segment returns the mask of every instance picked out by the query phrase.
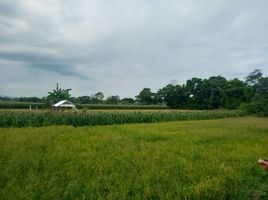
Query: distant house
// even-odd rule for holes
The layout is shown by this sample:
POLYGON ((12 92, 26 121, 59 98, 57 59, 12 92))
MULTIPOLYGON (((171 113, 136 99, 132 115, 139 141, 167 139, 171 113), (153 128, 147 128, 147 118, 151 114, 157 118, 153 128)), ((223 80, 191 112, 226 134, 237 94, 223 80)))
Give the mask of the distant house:
POLYGON ((57 103, 53 105, 53 109, 55 110, 59 110, 72 109, 76 109, 76 106, 71 102, 67 100, 64 100, 60 101, 57 103))

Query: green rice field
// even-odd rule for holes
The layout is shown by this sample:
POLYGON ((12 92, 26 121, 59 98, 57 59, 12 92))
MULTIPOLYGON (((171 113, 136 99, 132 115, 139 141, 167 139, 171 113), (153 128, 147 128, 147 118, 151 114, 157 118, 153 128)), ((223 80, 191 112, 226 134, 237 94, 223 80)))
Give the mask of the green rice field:
POLYGON ((268 199, 268 174, 257 165, 258 158, 268 158, 268 118, 238 117, 213 120, 185 121, 162 122, 146 124, 133 124, 77 127, 64 125, 58 126, 11 128, 0 128, 0 199, 177 199, 181 200, 238 199, 244 200, 251 199, 268 199))

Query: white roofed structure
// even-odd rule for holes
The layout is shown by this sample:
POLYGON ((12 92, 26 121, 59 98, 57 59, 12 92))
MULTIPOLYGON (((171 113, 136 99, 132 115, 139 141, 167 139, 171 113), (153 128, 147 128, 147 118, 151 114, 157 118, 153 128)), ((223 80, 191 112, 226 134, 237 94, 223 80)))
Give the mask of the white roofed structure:
POLYGON ((76 106, 71 102, 67 100, 63 100, 61 101, 60 101, 53 105, 53 108, 59 109, 64 108, 71 108, 76 109, 76 106))

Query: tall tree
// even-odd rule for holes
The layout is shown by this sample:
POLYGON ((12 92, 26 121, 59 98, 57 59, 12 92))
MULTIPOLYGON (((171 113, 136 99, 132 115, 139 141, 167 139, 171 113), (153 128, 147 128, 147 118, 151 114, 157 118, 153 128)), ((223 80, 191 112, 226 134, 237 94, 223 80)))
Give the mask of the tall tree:
POLYGON ((57 82, 56 86, 56 90, 55 88, 52 92, 48 92, 48 95, 45 100, 48 105, 50 105, 62 100, 67 100, 72 96, 69 93, 71 89, 65 89, 59 88, 59 84, 57 82))
POLYGON ((81 96, 77 97, 77 102, 81 104, 90 104, 91 103, 91 99, 90 96, 81 96))
POLYGON ((256 88, 256 91, 253 99, 255 104, 256 112, 264 116, 268 116, 268 77, 263 77, 259 79, 258 83, 255 84, 256 88))
POLYGON ((134 104, 135 102, 136 101, 132 98, 125 98, 121 99, 120 103, 121 101, 121 104, 134 104))
POLYGON ((243 105, 243 107, 246 111, 256 113, 263 116, 268 116, 268 77, 263 77, 262 71, 257 69, 252 72, 246 77, 246 83, 252 88, 253 92, 253 98, 252 98, 250 103, 246 104, 243 105))
POLYGON ((198 109, 202 108, 203 101, 203 97, 201 96, 202 82, 203 82, 202 79, 194 77, 193 79, 187 80, 185 88, 185 93, 187 96, 189 100, 188 104, 189 102, 188 108, 194 109, 198 109))
POLYGON ((151 92, 151 89, 149 88, 144 88, 136 97, 138 102, 142 104, 148 105, 152 104, 156 104, 156 94, 151 92))
POLYGON ((167 86, 161 89, 161 93, 163 94, 164 98, 164 100, 167 106, 171 108, 186 108, 187 106, 187 104, 188 98, 186 94, 183 86, 178 85, 174 85, 168 84, 167 86))
POLYGON ((246 83, 250 84, 251 85, 257 85, 262 77, 263 74, 262 73, 260 69, 255 69, 254 71, 249 74, 246 78, 246 83))
POLYGON ((113 95, 108 97, 107 98, 105 102, 107 104, 118 104, 120 101, 120 97, 117 95, 113 95))
POLYGON ((225 105, 225 96, 224 89, 225 89, 227 85, 227 81, 224 77, 218 76, 213 76, 208 79, 203 80, 201 87, 201 93, 200 95, 202 99, 203 103, 202 102, 203 107, 201 108, 212 109, 217 109, 220 107, 224 107, 225 105))
POLYGON ((237 109, 240 105, 242 103, 249 102, 251 97, 251 88, 244 82, 236 78, 235 79, 229 80, 227 86, 226 90, 225 88, 226 100, 225 104, 226 103, 225 107, 229 109, 237 109))
POLYGON ((99 104, 103 103, 104 95, 102 92, 97 92, 97 93, 91 96, 91 103, 95 104, 99 104))

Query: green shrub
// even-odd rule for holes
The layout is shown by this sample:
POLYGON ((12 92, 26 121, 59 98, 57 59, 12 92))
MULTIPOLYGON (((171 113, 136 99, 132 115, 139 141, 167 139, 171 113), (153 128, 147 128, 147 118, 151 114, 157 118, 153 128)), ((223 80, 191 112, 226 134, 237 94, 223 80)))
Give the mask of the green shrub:
POLYGON ((244 112, 248 114, 255 114, 256 112, 256 105, 253 101, 252 103, 242 103, 239 108, 242 112, 244 112))

